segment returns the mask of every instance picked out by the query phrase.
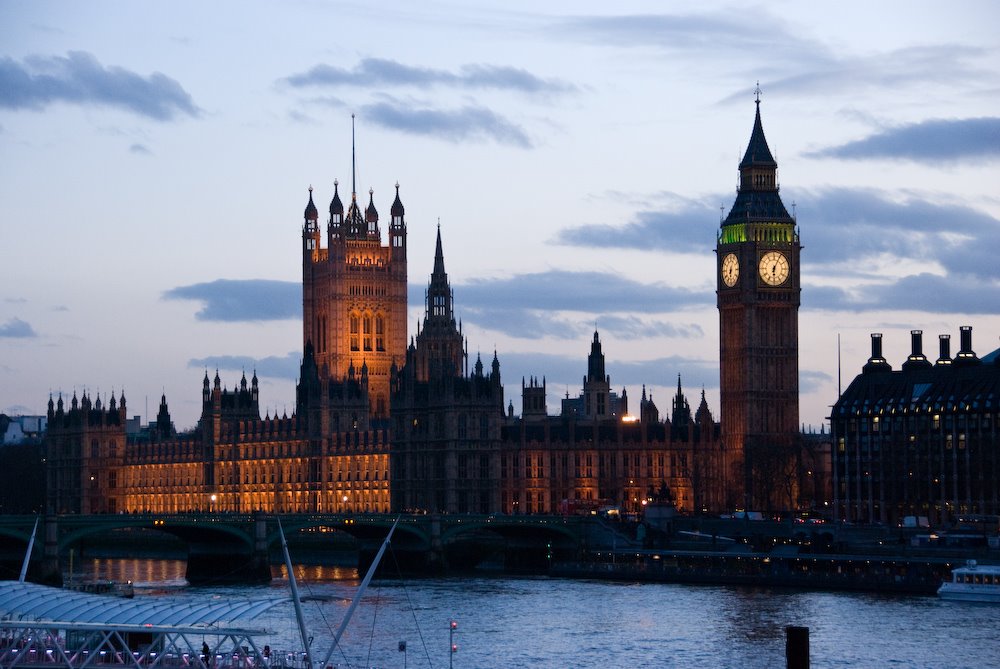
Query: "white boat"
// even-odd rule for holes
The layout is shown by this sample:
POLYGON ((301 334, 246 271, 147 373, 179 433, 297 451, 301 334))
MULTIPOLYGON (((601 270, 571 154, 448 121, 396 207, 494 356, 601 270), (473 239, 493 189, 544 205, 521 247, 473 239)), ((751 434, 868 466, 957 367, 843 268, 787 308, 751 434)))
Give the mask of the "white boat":
POLYGON ((952 569, 952 580, 943 582, 938 591, 938 595, 944 599, 979 602, 1000 603, 1000 565, 977 565, 976 560, 969 560, 965 566, 952 569))

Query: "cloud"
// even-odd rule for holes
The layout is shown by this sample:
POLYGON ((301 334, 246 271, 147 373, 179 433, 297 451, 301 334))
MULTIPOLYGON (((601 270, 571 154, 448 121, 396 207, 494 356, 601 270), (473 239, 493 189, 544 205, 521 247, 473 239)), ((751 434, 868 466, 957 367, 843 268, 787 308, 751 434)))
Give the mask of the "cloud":
POLYGON ((799 374, 799 390, 800 394, 807 394, 821 389, 825 390, 824 385, 832 381, 832 377, 826 373, 812 370, 800 369, 799 374))
POLYGON ((0 338, 36 338, 37 334, 29 323, 15 317, 0 326, 0 338))
POLYGON ((287 77, 282 81, 294 87, 325 86, 347 86, 369 88, 381 86, 410 86, 424 88, 432 86, 442 86, 460 89, 491 89, 512 91, 530 94, 554 94, 575 92, 577 88, 569 83, 554 79, 546 80, 522 69, 505 66, 474 64, 463 65, 457 72, 438 69, 413 67, 392 60, 376 58, 364 58, 351 70, 319 63, 307 71, 287 77))
POLYGON ((660 313, 693 306, 697 307, 714 303, 714 296, 705 292, 672 287, 659 283, 646 284, 631 280, 614 273, 559 270, 553 269, 542 272, 530 273, 495 279, 477 279, 455 286, 455 293, 461 304, 482 310, 493 309, 509 310, 516 309, 532 309, 542 311, 579 311, 589 313, 608 313, 623 312, 660 313))
POLYGON ((9 57, 0 58, 0 108, 41 110, 54 103, 107 106, 121 109, 159 121, 169 121, 181 116, 198 117, 201 113, 190 96, 177 81, 158 72, 145 77, 120 67, 105 67, 92 55, 86 52, 72 51, 65 56, 30 56, 20 63, 9 57))
POLYGON ((454 287, 462 321, 516 337, 530 339, 552 338, 574 339, 592 331, 596 316, 599 329, 623 337, 699 338, 705 335, 698 324, 675 323, 648 317, 635 317, 634 313, 654 314, 713 304, 714 297, 711 292, 680 289, 657 283, 645 284, 611 273, 550 270, 496 279, 478 279, 454 287))
POLYGON ((301 283, 295 282, 256 279, 244 280, 219 280, 174 288, 163 293, 163 299, 201 301, 203 306, 196 314, 197 320, 210 321, 256 321, 300 319, 302 302, 301 283))
POLYGON ((453 110, 441 110, 429 108, 416 108, 393 99, 367 105, 362 108, 365 117, 377 125, 408 134, 443 139, 454 143, 491 140, 499 144, 531 149, 534 144, 523 129, 507 119, 484 107, 472 105, 453 110))
MULTIPOLYGON (((259 378, 271 378, 283 380, 298 380, 301 362, 301 352, 291 352, 284 356, 269 356, 262 358, 256 358, 245 356, 223 355, 192 359, 188 361, 188 368, 196 368, 228 370, 252 375, 255 372, 259 378)), ((240 379, 235 379, 233 386, 234 388, 240 379)))
POLYGON ((715 246, 715 229, 713 225, 716 214, 712 202, 720 201, 721 196, 710 196, 696 200, 665 191, 658 195, 657 199, 665 199, 664 209, 636 211, 632 216, 632 220, 623 225, 597 224, 584 224, 559 230, 552 241, 558 244, 582 247, 605 248, 619 248, 666 251, 681 253, 704 253, 715 246))
POLYGON ((778 62, 794 59, 799 62, 815 59, 826 50, 814 41, 805 40, 787 29, 781 18, 755 6, 752 10, 728 10, 724 13, 686 14, 638 14, 618 16, 579 16, 558 20, 547 34, 557 34, 570 39, 617 48, 651 48, 668 52, 704 53, 725 59, 732 54, 753 53, 757 56, 769 57, 778 62), (767 29, 761 31, 750 27, 766 25, 767 29))
MULTIPOLYGON (((850 91, 854 97, 865 91, 902 90, 909 87, 925 88, 929 86, 952 88, 960 84, 965 85, 984 86, 996 81, 996 73, 987 67, 977 67, 969 63, 975 59, 991 56, 984 49, 957 44, 937 44, 911 47, 861 56, 835 55, 825 49, 820 58, 792 64, 795 68, 791 74, 780 74, 781 67, 775 69, 775 75, 768 79, 765 87, 768 92, 829 97, 832 91, 850 91)), ((743 92, 724 99, 723 103, 745 98, 743 92)))
POLYGON ((670 322, 653 319, 642 319, 635 316, 601 316, 597 322, 602 331, 607 331, 620 337, 633 338, 662 337, 685 339, 695 339, 704 337, 704 330, 697 323, 685 324, 675 324, 670 322))
POLYGON ((752 81, 759 79, 766 94, 785 94, 829 97, 833 92, 848 91, 854 96, 866 91, 898 90, 931 86, 950 89, 971 85, 984 91, 996 87, 997 75, 992 63, 993 54, 987 50, 956 43, 929 44, 858 55, 845 52, 836 45, 805 37, 811 30, 787 22, 782 16, 756 6, 695 14, 639 14, 619 16, 581 16, 557 19, 545 30, 546 38, 556 37, 614 49, 647 50, 668 54, 671 62, 689 63, 688 69, 724 63, 727 71, 745 84, 719 102, 725 104, 752 99, 752 81), (745 63, 744 69, 734 68, 733 63, 745 63), (748 60, 745 54, 753 54, 755 58, 748 60))
POLYGON ((133 143, 129 148, 130 153, 141 155, 152 155, 152 153, 145 145, 138 143, 133 143))
POLYGON ((994 315, 1000 311, 1000 286, 987 284, 971 284, 933 274, 919 274, 876 285, 867 285, 857 290, 829 287, 819 289, 803 287, 802 309, 832 310, 858 312, 883 312, 888 310, 915 311, 948 314, 973 314, 994 315))
POLYGON ((809 153, 808 156, 859 159, 883 158, 930 163, 951 162, 967 159, 979 160, 1000 158, 1000 117, 965 119, 937 119, 885 129, 863 139, 809 153))
POLYGON ((939 264, 953 280, 964 275, 981 282, 1000 281, 1000 266, 993 251, 1000 247, 1000 221, 987 213, 959 203, 932 200, 933 196, 906 192, 890 194, 876 189, 825 188, 812 190, 804 189, 795 192, 799 225, 806 250, 803 255, 810 263, 831 264, 842 263, 851 273, 862 274, 872 268, 872 259, 884 254, 929 265, 939 264))

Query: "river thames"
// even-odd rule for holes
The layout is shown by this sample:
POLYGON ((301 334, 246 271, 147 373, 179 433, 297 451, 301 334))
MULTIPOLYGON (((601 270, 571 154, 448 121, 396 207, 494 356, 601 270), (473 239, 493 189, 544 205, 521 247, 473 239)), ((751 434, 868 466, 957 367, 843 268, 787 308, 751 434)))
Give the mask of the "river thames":
MULTIPOLYGON (((329 664, 340 667, 490 667, 669 668, 784 668, 784 627, 791 624, 810 628, 811 666, 978 669, 1000 666, 1000 606, 940 601, 934 597, 644 583, 639 584, 532 577, 487 577, 373 581, 329 664), (449 624, 457 621, 454 639, 458 651, 449 659, 449 624)), ((269 630, 263 641, 277 651, 301 648, 284 570, 277 570, 271 585, 195 587, 186 585, 183 560, 90 559, 77 562, 74 577, 134 581, 137 597, 206 598, 285 598, 265 615, 241 626, 269 630)), ((324 657, 359 582, 355 569, 306 565, 296 569, 306 622, 313 640, 313 659, 324 657)))

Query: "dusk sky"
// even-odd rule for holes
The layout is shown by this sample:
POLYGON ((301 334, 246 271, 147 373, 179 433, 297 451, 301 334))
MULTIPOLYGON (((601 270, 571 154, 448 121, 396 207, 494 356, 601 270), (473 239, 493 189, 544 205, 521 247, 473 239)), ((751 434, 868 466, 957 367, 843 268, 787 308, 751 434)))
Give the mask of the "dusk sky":
POLYGON ((924 330, 924 352, 936 359, 938 334, 951 334, 954 354, 960 325, 973 325, 973 345, 980 357, 1000 347, 1000 4, 994 2, 686 3, 528 2, 60 2, 0 0, 0 412, 43 414, 49 395, 126 393, 129 415, 153 416, 164 391, 178 429, 196 424, 205 369, 231 387, 255 369, 261 380, 261 413, 291 413, 301 351, 301 227, 310 184, 323 218, 338 178, 343 196, 351 184, 351 113, 357 114, 357 185, 364 198, 372 187, 384 234, 397 181, 408 226, 411 337, 422 314, 438 222, 457 310, 469 342, 470 362, 498 354, 507 399, 519 414, 521 377, 546 377, 550 413, 557 413, 560 396, 580 393, 592 333, 599 329, 614 390, 627 389, 635 412, 644 383, 665 416, 680 373, 693 408, 702 390, 719 418, 719 355, 714 246, 721 216, 734 204, 739 162, 751 133, 758 80, 764 133, 778 162, 782 201, 797 215, 803 244, 800 318, 800 421, 818 429, 837 397, 839 334, 845 387, 869 356, 869 332, 883 332, 886 358, 897 369, 909 351, 909 330, 924 330))

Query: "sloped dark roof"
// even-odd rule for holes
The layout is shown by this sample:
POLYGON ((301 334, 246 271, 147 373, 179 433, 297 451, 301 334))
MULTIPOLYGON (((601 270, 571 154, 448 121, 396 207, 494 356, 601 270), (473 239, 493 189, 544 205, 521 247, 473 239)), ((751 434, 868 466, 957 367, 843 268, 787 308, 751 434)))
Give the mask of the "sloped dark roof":
POLYGON ((396 192, 395 199, 391 206, 390 215, 394 217, 400 217, 404 215, 404 208, 399 196, 399 185, 397 182, 396 187, 396 192))
POLYGON ((311 186, 309 188, 309 200, 304 212, 304 216, 305 220, 318 220, 318 211, 314 203, 312 194, 313 190, 311 186))
MULTIPOLYGON (((996 411, 1000 404, 1000 364, 982 364, 963 366, 952 365, 913 369, 906 371, 875 371, 858 375, 835 404, 831 415, 834 419, 857 415, 868 415, 907 411, 975 412, 996 411)), ((996 356, 995 352, 986 357, 996 356)))
POLYGON ((334 183, 335 187, 335 192, 331 202, 329 210, 331 215, 338 214, 343 215, 344 211, 343 204, 339 196, 339 183, 336 179, 334 183))
POLYGON ((738 191, 736 199, 724 223, 726 225, 737 223, 757 221, 780 222, 793 222, 777 191, 759 191, 745 189, 738 191))
POLYGON ((769 149, 764 133, 761 122, 759 101, 758 99, 754 126, 750 140, 745 154, 739 166, 741 169, 746 167, 757 166, 769 166, 774 167, 778 166, 769 149))

